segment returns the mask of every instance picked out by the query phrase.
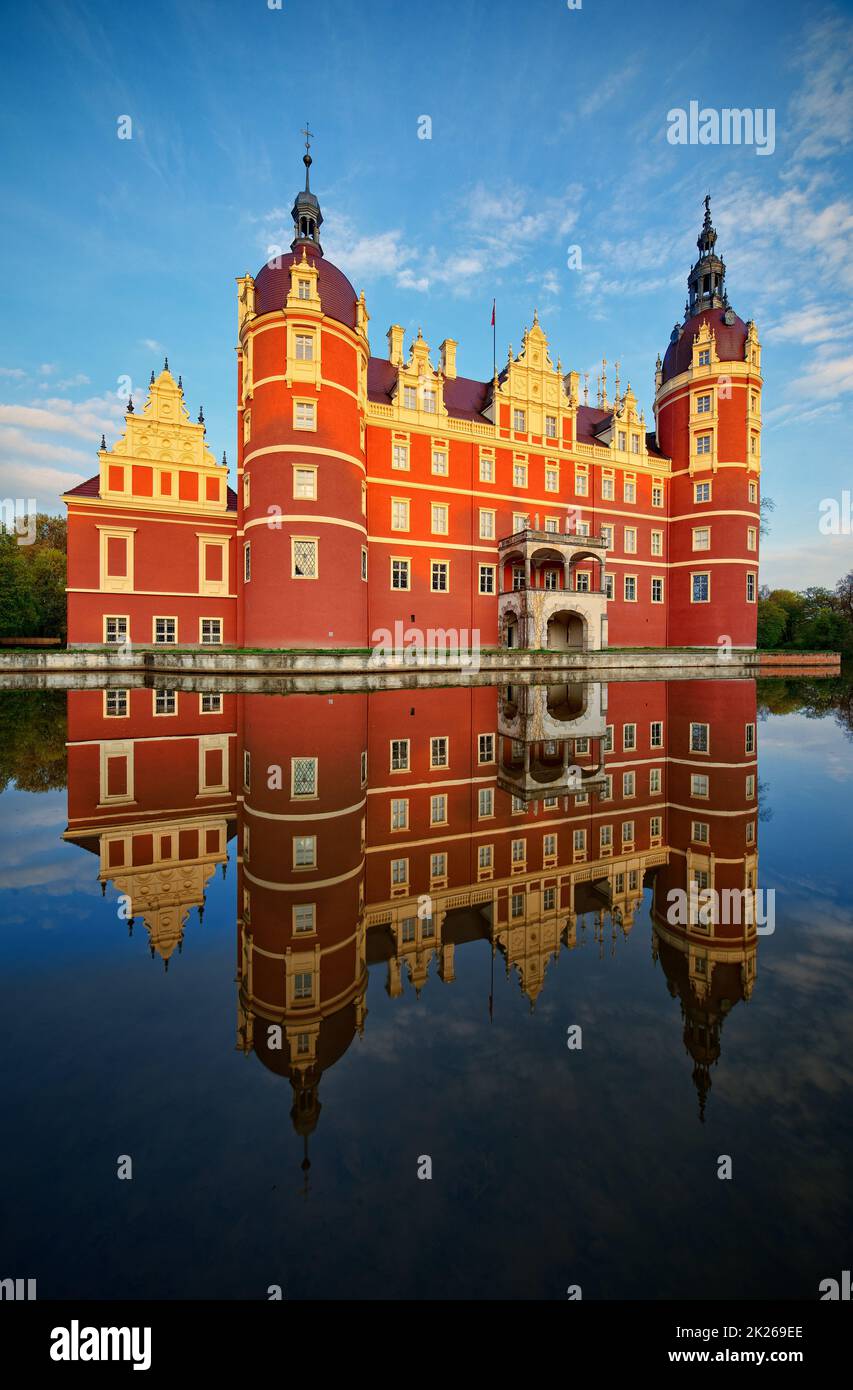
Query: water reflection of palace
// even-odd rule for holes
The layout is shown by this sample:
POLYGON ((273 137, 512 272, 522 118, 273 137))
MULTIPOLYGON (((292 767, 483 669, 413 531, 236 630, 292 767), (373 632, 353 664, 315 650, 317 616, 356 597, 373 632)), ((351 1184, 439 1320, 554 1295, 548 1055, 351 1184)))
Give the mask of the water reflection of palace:
POLYGON ((672 889, 753 890, 757 871, 756 695, 753 681, 689 681, 486 686, 286 695, 205 693, 154 688, 68 693, 68 838, 97 855, 99 881, 130 900, 131 925, 144 923, 152 953, 167 961, 181 947, 193 910, 202 913, 207 885, 237 832, 237 1046, 292 1083, 294 1125, 306 1137, 318 1122, 320 1079, 365 1027, 368 971, 383 968, 391 997, 454 977, 456 951, 485 941, 534 1006, 553 960, 589 936, 601 954, 613 953, 631 930, 644 889, 651 889, 652 952, 680 1006, 702 1114, 725 1016, 755 985, 756 927, 748 923, 671 925, 666 910, 672 889))

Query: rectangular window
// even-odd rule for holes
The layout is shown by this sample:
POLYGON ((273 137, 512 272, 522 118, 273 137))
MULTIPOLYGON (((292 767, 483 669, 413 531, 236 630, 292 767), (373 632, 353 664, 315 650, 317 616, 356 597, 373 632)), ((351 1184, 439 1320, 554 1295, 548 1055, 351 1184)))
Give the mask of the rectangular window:
POLYGON ((308 430, 312 431, 316 429, 316 401, 295 400, 294 405, 294 428, 298 430, 308 430))
POLYGON ((408 500, 402 499, 392 499, 391 506, 391 529, 395 531, 408 531, 410 522, 410 504, 408 500))
POLYGON ((624 599, 628 602, 635 602, 637 597, 636 590, 637 583, 636 576, 625 575, 624 578, 624 599))
POLYGON ((575 477, 575 482, 574 486, 575 494, 579 496, 584 496, 588 495, 588 476, 586 472, 576 468, 575 477))
POLYGON ((479 534, 481 539, 493 539, 495 534, 495 512, 492 510, 480 509, 479 516, 479 534))
POLYGON ((521 409, 515 409, 513 412, 513 431, 523 433, 526 431, 526 418, 525 411, 521 409))
POLYGON ((659 483, 652 483, 651 497, 652 505, 656 507, 663 507, 664 503, 664 492, 663 485, 659 483))
POLYGON ((314 356, 313 349, 314 343, 313 336, 309 334, 296 333, 295 337, 296 359, 303 361, 312 361, 314 356))
POLYGON ((698 353, 698 365, 703 366, 710 365, 710 349, 701 349, 698 353))
POLYGON ((433 533, 438 534, 448 534, 448 522, 449 510, 447 505, 434 503, 431 507, 431 524, 433 533))
POLYGON ((524 892, 516 892, 511 895, 510 909, 512 918, 522 917, 524 914, 524 892))
POLYGON ((391 561, 391 586, 392 590, 408 590, 410 587, 410 561, 407 559, 398 558, 391 561))
POLYGON ((543 838, 543 856, 547 859, 551 859, 555 857, 557 853, 557 835, 554 833, 548 833, 543 838))
POLYGON ((390 768, 391 772, 402 771, 408 771, 410 766, 410 739, 390 740, 390 768))
POLYGON ((745 780, 745 795, 747 799, 753 799, 755 796, 755 778, 754 774, 748 774, 745 780))
POLYGON ((632 503, 636 502, 636 483, 632 480, 625 480, 623 483, 623 500, 632 503))
POLYGON ((393 798, 390 804, 390 827, 392 831, 404 830, 408 828, 409 818, 409 804, 408 799, 399 799, 393 798))
POLYGON ((691 774, 691 796, 701 798, 707 798, 709 795, 709 778, 707 774, 691 774))
POLYGON ((481 455, 479 463, 479 473, 480 481, 485 482, 494 482, 494 458, 486 455, 481 455))
POLYGON ((692 547, 694 551, 706 551, 710 549, 711 533, 710 527, 695 527, 692 531, 692 547))
POLYGON ((757 547, 757 529, 754 527, 747 527, 747 549, 751 551, 756 551, 757 547))
POLYGON ((478 867, 481 869, 488 869, 492 867, 493 863, 493 845, 481 845, 478 851, 478 867))
POLYGON ((631 452, 638 455, 640 451, 640 440, 638 435, 632 433, 631 440, 631 452))
POLYGON ((585 854, 586 848, 586 829, 577 829, 573 831, 573 850, 575 855, 581 854, 585 854))
POLYGON ((449 592, 449 561, 431 561, 431 592, 449 592))
POLYGON ((650 746, 653 748, 663 748, 663 723, 660 721, 653 721, 650 725, 650 746))
POLYGON ((622 823, 621 830, 621 838, 623 847, 634 842, 634 821, 627 821, 622 823))
POLYGON ((316 867, 316 836, 294 836, 293 841, 293 867, 316 867))
MULTIPOLYGON (((431 854, 430 865, 430 878, 434 880, 446 878, 447 870, 447 855, 443 852, 431 854)), ((427 921, 430 919, 423 919, 427 921)))
POLYGON ((662 821, 660 816, 651 816, 649 823, 649 828, 651 840, 656 840, 661 837, 662 829, 662 821))
POLYGON ((171 716, 177 714, 177 695, 175 691, 169 690, 159 690, 155 691, 154 710, 154 714, 160 716, 171 716))
POLYGON ((694 753, 707 753, 709 750, 709 725, 702 723, 690 723, 690 751, 694 753))
POLYGON ((366 547, 361 547, 361 579, 366 582, 368 578, 368 553, 366 547))
POLYGON ((692 838, 694 842, 703 843, 708 843, 709 839, 709 828, 708 823, 697 821, 692 821, 692 838))
POLYGON ((755 751, 755 725, 751 723, 745 726, 745 752, 752 755, 755 751))
POLYGON ((243 757, 243 784, 245 789, 248 790, 251 788, 251 755, 248 750, 244 750, 243 757))
POLYGON ((434 449, 432 452, 432 473, 435 475, 446 476, 448 473, 448 454, 446 450, 442 449, 434 449))
POLYGON ((710 434, 697 435, 696 442, 696 453, 699 455, 707 455, 711 454, 712 438, 710 434))
POLYGON ((479 594, 495 594, 495 566, 486 564, 479 564, 479 594))
POLYGON ((554 439, 557 437, 557 418, 550 415, 546 415, 545 420, 545 438, 554 439))
POLYGON ((612 826, 608 825, 601 825, 599 832, 599 842, 601 850, 609 849, 612 845, 612 826))
POLYGON ((663 554, 663 532, 660 530, 651 530, 651 544, 650 549, 652 557, 661 557, 663 554))
POLYGON ((291 757, 291 798, 313 798, 317 796, 317 776, 318 762, 317 757, 291 757))
POLYGON ((749 502, 753 504, 757 502, 757 485, 754 481, 750 481, 748 487, 749 502))
POLYGON ((625 450, 627 441, 626 434, 624 431, 618 431, 618 448, 623 451, 625 450))
POLYGON ((637 533, 636 528, 630 527, 624 527, 624 549, 626 553, 636 553, 637 547, 637 533))
POLYGON ((528 467, 526 463, 515 463, 513 467, 513 483, 515 487, 526 488, 528 483, 528 467))
POLYGON ((294 470, 294 497, 309 500, 316 500, 317 494, 317 470, 313 467, 296 466, 294 470))
POLYGON ((746 600, 750 603, 755 603, 756 599, 756 578, 755 574, 750 572, 746 576, 746 600))
POLYGON ((417 409, 417 387, 404 386, 403 391, 403 405, 405 409, 417 409))
POLYGON ((447 824, 447 798, 445 794, 438 794, 431 797, 430 814, 430 824, 434 825, 447 824))
POLYGON ((222 694, 202 693, 200 697, 200 714, 218 714, 222 713, 222 694))
POLYGON ((664 600, 664 583, 663 578, 655 576, 651 580, 651 600, 653 604, 662 604, 664 600))
POLYGON ((695 603, 702 603, 709 602, 710 598, 710 575, 707 573, 699 573, 691 575, 691 601, 695 603))
POLYGON ((433 768, 447 768, 449 764, 449 756, 448 751, 449 745, 447 737, 441 736, 432 738, 430 744, 430 766, 433 768))
POLYGON ((128 713, 128 692, 124 690, 109 689, 105 693, 105 716, 110 717, 126 717, 128 713))
POLYGON ((559 491, 559 468, 552 466, 545 467, 545 490, 549 492, 555 493, 559 491))
POLYGON ((711 502, 711 482, 694 483, 694 502, 699 503, 711 502))
POLYGON ((154 644, 174 644, 177 640, 177 619, 168 617, 154 617, 154 644))
POLYGON ((601 527, 601 535, 606 547, 611 549, 613 545, 614 530, 613 525, 604 523, 601 527))
POLYGON ((409 469, 409 448, 407 444, 394 444, 392 451, 392 469, 400 471, 404 471, 409 469))
POLYGON ((608 724, 605 729, 605 733, 602 748, 605 753, 609 753, 613 751, 614 747, 614 725, 608 724))
POLYGON ((318 578, 318 541, 312 538, 291 537, 292 565, 292 578, 314 579, 318 578))
POLYGON ((606 599, 611 600, 614 598, 614 584, 615 582, 613 574, 605 574, 605 593, 606 599))
POLYGON ((205 645, 222 643, 222 618, 201 618, 201 644, 205 645))
POLYGON ((436 413, 436 393, 434 389, 430 388, 424 388, 423 393, 423 410, 427 413, 436 413))
POLYGON ((393 887, 401 887, 408 884, 409 860, 406 858, 392 860, 390 865, 391 881, 393 887))
POLYGON ((696 397, 696 413, 711 413, 711 394, 703 394, 696 397))
POLYGON ((623 797, 627 798, 634 797, 636 793, 636 773, 633 771, 623 773, 623 797))
POLYGON ((481 764, 486 763, 490 763, 494 761, 494 734, 480 734, 478 738, 478 762, 481 764))
MULTIPOLYGON (((589 574, 585 572, 578 572, 576 575, 576 592, 589 592, 590 578, 589 574)), ((557 572, 553 572, 555 581, 557 577, 557 572)), ((553 587, 557 588, 556 581, 553 587)))
POLYGON ((516 865, 526 863, 526 839, 521 839, 514 839, 511 843, 511 855, 512 863, 516 865))
POLYGON ((603 476, 601 484, 601 495, 603 500, 613 500, 615 495, 614 490, 614 480, 612 476, 603 476))
POLYGON ((478 792, 478 814, 479 818, 487 818, 493 816, 493 789, 489 788, 481 788, 478 792))
POLYGON ((294 976, 294 998, 298 1000, 303 999, 310 999, 313 993, 312 972, 297 972, 294 976))
POLYGON ((249 582, 251 579, 251 544, 247 542, 243 548, 243 556, 244 582, 249 582))
POLYGON ((623 734, 622 743, 623 751, 632 751, 636 750, 636 723, 625 723, 623 726, 623 734))
POLYGON ((661 788, 661 768, 652 768, 649 772, 649 793, 653 795, 660 794, 661 788))
POLYGON ((110 644, 125 643, 128 639, 128 618, 123 616, 109 616, 104 619, 105 643, 110 644))
POLYGON ((316 926, 316 906, 313 902, 306 904, 297 904, 293 906, 292 913, 293 930, 295 934, 303 934, 315 932, 316 926))
POLYGON ((311 297, 311 290, 310 281, 301 277, 297 282, 298 288, 298 298, 305 301, 311 297))
POLYGON ((553 886, 543 890, 543 910, 547 912, 555 911, 556 907, 556 890, 553 886))

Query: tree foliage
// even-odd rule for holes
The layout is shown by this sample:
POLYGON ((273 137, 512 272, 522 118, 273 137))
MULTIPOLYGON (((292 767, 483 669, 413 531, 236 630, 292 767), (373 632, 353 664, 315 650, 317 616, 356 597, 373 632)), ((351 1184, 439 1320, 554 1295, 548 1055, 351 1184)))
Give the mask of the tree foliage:
POLYGON ((66 609, 66 520, 39 512, 36 517, 35 536, 32 543, 20 544, 23 538, 0 527, 0 637, 57 637, 64 642, 67 634, 66 609))

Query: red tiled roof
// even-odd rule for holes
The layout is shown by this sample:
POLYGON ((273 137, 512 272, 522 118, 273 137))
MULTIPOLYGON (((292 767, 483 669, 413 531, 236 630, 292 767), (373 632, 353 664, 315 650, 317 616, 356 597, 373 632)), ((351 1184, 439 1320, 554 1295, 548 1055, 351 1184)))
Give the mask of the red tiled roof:
MULTIPOLYGON (((356 327, 356 293, 345 274, 324 257, 321 248, 305 243, 307 257, 316 263, 318 270, 318 291, 324 313, 351 328, 356 327)), ((298 263, 302 257, 302 244, 296 253, 289 252, 276 258, 280 264, 269 262, 262 267, 255 278, 256 313, 264 314, 284 307, 291 285, 290 272, 294 259, 298 263)))
POLYGON ((601 444, 598 436, 603 426, 612 419, 612 410, 580 405, 577 414, 577 441, 582 443, 595 444, 601 444))
MULTIPOLYGON (((444 400, 450 417, 488 423, 483 413, 491 398, 492 382, 482 382, 464 377, 446 378, 444 385, 444 400)), ((391 403, 391 395, 397 376, 397 369, 388 359, 370 357, 368 364, 368 398, 376 403, 387 404, 391 403)))
POLYGON ((685 324, 681 336, 667 348, 663 363, 663 382, 667 381, 687 370, 692 360, 693 339, 703 323, 708 322, 715 339, 717 353, 720 359, 726 361, 744 361, 747 325, 736 315, 733 324, 727 325, 724 321, 725 309, 715 308, 696 315, 685 324))

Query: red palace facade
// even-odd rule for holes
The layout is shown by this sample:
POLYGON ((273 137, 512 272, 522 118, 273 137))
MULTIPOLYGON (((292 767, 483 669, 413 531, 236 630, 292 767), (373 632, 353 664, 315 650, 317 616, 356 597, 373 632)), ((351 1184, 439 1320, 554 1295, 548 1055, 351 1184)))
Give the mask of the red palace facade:
POLYGON ((501 371, 485 383, 458 375, 456 341, 444 339, 435 362, 421 332, 405 351, 403 328, 390 327, 386 357, 371 356, 365 299, 322 253, 320 205, 309 187, 310 154, 305 154, 306 187, 295 199, 292 249, 238 280, 237 493, 207 446, 203 416, 193 424, 167 362, 138 414, 129 401, 125 434, 110 450, 102 439, 99 474, 64 496, 68 507, 68 642, 75 647, 113 643, 277 649, 373 648, 401 622, 408 633, 476 633, 481 647, 555 648, 755 646, 760 516, 761 350, 754 322, 744 323, 729 306, 708 199, 683 322, 677 325, 655 376, 654 429, 649 431, 630 384, 610 399, 604 370, 593 407, 577 373, 555 365, 537 315, 501 371))

